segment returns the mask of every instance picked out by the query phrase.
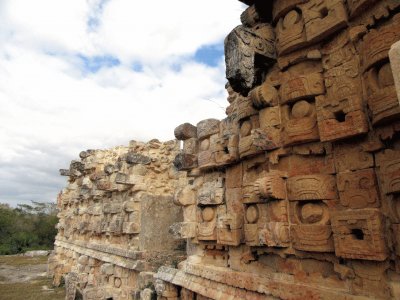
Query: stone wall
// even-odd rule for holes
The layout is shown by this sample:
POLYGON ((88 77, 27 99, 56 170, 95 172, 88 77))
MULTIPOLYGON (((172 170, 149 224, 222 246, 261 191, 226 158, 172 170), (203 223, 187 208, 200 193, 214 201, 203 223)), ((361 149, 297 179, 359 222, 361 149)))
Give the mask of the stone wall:
MULTIPOLYGON (((182 207, 184 220, 172 226, 175 235, 187 240, 188 258, 176 268, 162 266, 157 274, 156 291, 161 299, 400 299, 400 108, 388 55, 391 45, 400 39, 400 0, 289 0, 261 1, 247 0, 248 7, 241 16, 242 25, 235 27, 225 40, 225 50, 228 99, 227 118, 220 120, 210 119, 201 121, 195 126, 185 123, 176 128, 175 135, 183 144, 183 149, 174 162, 176 167, 187 172, 188 176, 176 193, 175 202, 182 207)), ((392 50, 393 56, 399 53, 397 47, 392 50)), ((398 63, 393 69, 399 71, 398 63)))
POLYGON ((65 279, 68 300, 83 299, 103 300, 108 299, 120 300, 129 299, 149 299, 154 293, 153 275, 161 265, 176 266, 185 256, 185 245, 182 241, 174 240, 169 232, 169 226, 178 220, 182 220, 182 210, 173 204, 173 195, 179 180, 185 179, 185 173, 176 171, 172 162, 179 150, 179 144, 175 141, 161 143, 155 139, 146 144, 132 141, 128 147, 119 147, 109 150, 88 150, 80 153, 81 161, 72 161, 69 170, 60 170, 61 174, 69 177, 69 184, 58 196, 59 221, 54 253, 49 262, 49 270, 57 286, 65 279))

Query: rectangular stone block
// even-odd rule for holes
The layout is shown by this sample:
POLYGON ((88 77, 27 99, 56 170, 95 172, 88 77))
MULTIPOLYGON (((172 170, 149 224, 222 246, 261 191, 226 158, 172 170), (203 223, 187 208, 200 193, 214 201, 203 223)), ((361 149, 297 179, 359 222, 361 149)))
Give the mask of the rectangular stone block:
POLYGON ((357 209, 371 207, 380 207, 380 202, 377 187, 378 186, 375 173, 373 169, 370 168, 366 169, 352 172, 340 173, 337 174, 337 186, 339 191, 340 199, 340 205, 346 208, 357 209))
POLYGON ((374 66, 364 73, 363 83, 367 99, 368 107, 370 111, 373 125, 377 125, 397 119, 400 115, 400 105, 398 100, 392 72, 389 62, 386 60, 382 65, 374 66))
POLYGON ((245 214, 244 234, 246 244, 250 246, 263 246, 278 247, 288 247, 290 242, 289 236, 288 217, 287 206, 286 201, 274 201, 264 204, 256 204, 246 205, 245 214))
POLYGON ((362 209, 333 212, 331 215, 332 228, 334 235, 335 251, 336 255, 340 257, 352 259, 375 260, 382 261, 386 259, 388 255, 388 253, 384 231, 384 219, 379 209, 362 209))
POLYGON ((334 145, 334 155, 336 170, 338 172, 342 172, 358 170, 368 168, 374 167, 374 159, 372 153, 367 152, 367 147, 361 142, 355 142, 339 143, 334 145))
POLYGON ((320 95, 325 93, 325 88, 323 76, 320 72, 316 72, 304 74, 297 74, 291 75, 288 71, 288 74, 283 74, 282 84, 279 90, 280 96, 280 103, 283 104, 301 99, 313 97, 320 95))
POLYGON ((173 202, 173 196, 161 195, 154 195, 145 193, 141 197, 140 231, 139 240, 139 250, 144 251, 158 251, 170 249, 178 249, 181 245, 181 241, 172 239, 168 229, 173 223, 182 221, 182 212, 179 206, 176 206, 173 202))
POLYGON ((225 184, 227 189, 232 188, 240 188, 242 185, 242 176, 243 178, 242 169, 242 163, 239 163, 235 165, 231 165, 226 168, 226 177, 225 184))
POLYGON ((302 10, 304 18, 306 35, 307 35, 307 40, 311 43, 318 42, 343 28, 347 27, 347 14, 345 5, 343 0, 312 0, 300 6, 302 10))
POLYGON ((224 203, 225 199, 224 195, 225 191, 223 181, 225 180, 221 177, 220 177, 215 180, 203 183, 203 184, 199 189, 197 193, 197 204, 200 205, 218 205, 224 203))
POLYGON ((243 203, 253 203, 262 202, 260 195, 256 192, 255 185, 258 179, 263 176, 266 172, 267 168, 266 159, 264 155, 259 155, 252 158, 246 159, 248 160, 243 161, 243 176, 242 191, 243 203))
POLYGON ((204 207, 199 207, 198 210, 197 239, 199 240, 208 241, 217 241, 217 230, 216 232, 217 224, 217 206, 206 206, 204 207))
POLYGON ((217 228, 217 243, 221 245, 238 246, 241 242, 243 235, 243 229, 220 228, 217 228))
POLYGON ((103 205, 103 213, 108 214, 116 214, 122 212, 122 203, 106 203, 104 204, 103 205))
POLYGON ((391 45, 400 40, 400 15, 396 14, 388 24, 380 27, 380 28, 371 30, 370 32, 363 37, 363 43, 361 51, 362 57, 363 66, 364 70, 367 70, 374 65, 388 58, 388 53, 390 49, 391 45))
POLYGON ((198 143, 198 139, 193 137, 194 138, 189 138, 183 141, 183 152, 187 154, 197 155, 199 149, 197 148, 199 147, 198 143))
POLYGON ((214 143, 214 157, 217 165, 220 166, 229 164, 238 160, 239 156, 239 147, 238 149, 239 141, 239 123, 232 118, 227 118, 223 119, 220 123, 220 129, 219 134, 214 143))
POLYGON ((287 146, 297 144, 306 143, 319 140, 319 132, 317 124, 317 117, 315 105, 312 101, 301 100, 291 105, 285 105, 281 106, 281 113, 283 126, 283 130, 282 134, 283 144, 287 146))
POLYGON ((331 141, 335 141, 346 138, 357 136, 364 133, 368 132, 368 125, 365 114, 362 110, 346 113, 346 114, 339 110, 335 118, 323 120, 318 121, 318 126, 319 130, 320 138, 322 142, 331 141))

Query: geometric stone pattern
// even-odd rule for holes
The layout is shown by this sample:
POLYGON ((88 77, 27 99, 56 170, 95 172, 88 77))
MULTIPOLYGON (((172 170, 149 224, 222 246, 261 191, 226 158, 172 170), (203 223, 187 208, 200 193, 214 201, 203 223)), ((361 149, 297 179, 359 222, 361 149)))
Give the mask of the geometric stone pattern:
POLYGON ((67 299, 112 299, 116 300, 139 299, 150 299, 155 296, 155 292, 149 288, 154 286, 153 274, 162 265, 174 266, 185 257, 184 241, 174 240, 169 230, 169 226, 182 219, 182 210, 173 203, 173 195, 179 180, 184 178, 185 174, 176 170, 172 163, 179 150, 179 144, 175 141, 163 143, 156 140, 145 143, 131 141, 129 147, 118 147, 108 150, 88 150, 80 153, 81 160, 72 162, 69 169, 59 171, 68 177, 68 185, 58 196, 59 221, 54 254, 49 260, 49 270, 54 276, 54 282, 57 286, 64 277, 67 289, 67 299))
POLYGON ((183 209, 184 220, 173 225, 176 234, 187 241, 188 257, 178 268, 162 267, 156 275, 159 299, 400 299, 400 108, 389 58, 390 46, 400 39, 400 2, 393 0, 382 1, 360 0, 290 0, 258 1, 246 0, 248 7, 241 16, 242 25, 235 28, 225 40, 225 51, 228 99, 227 116, 224 120, 208 119, 199 122, 196 126, 186 123, 176 128, 175 137, 183 142, 183 148, 174 161, 176 167, 187 172, 187 178, 181 181, 173 201, 183 209))

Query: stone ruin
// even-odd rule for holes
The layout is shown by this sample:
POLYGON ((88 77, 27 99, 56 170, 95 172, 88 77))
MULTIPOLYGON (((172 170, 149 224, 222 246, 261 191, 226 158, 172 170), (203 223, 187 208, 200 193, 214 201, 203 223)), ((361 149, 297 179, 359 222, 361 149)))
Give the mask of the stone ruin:
POLYGON ((244 299, 400 299, 400 41, 400 0, 242 0, 249 6, 241 15, 241 23, 225 38, 225 50, 228 103, 225 120, 206 119, 195 125, 185 123, 175 128, 175 136, 183 145, 180 150, 177 142, 138 144, 106 151, 81 152, 82 162, 75 162, 63 173, 70 176, 70 184, 59 197, 60 219, 55 256, 49 261, 56 283, 65 277, 69 299, 103 299, 156 299, 169 300, 244 299))
POLYGON ((175 141, 161 143, 155 139, 145 144, 132 141, 128 147, 118 147, 107 151, 97 150, 88 150, 80 153, 81 161, 72 161, 69 170, 60 170, 61 174, 69 177, 69 185, 59 194, 58 201, 59 215, 58 234, 56 238, 54 255, 49 259, 49 270, 54 279, 54 284, 59 285, 61 280, 65 281, 67 292, 67 300, 83 299, 87 300, 114 299, 124 300, 145 298, 145 295, 151 293, 154 272, 161 266, 166 265, 175 266, 185 258, 185 242, 169 238, 169 226, 182 218, 182 211, 173 202, 174 191, 185 174, 176 170, 173 166, 173 161, 179 150, 179 143, 175 141))

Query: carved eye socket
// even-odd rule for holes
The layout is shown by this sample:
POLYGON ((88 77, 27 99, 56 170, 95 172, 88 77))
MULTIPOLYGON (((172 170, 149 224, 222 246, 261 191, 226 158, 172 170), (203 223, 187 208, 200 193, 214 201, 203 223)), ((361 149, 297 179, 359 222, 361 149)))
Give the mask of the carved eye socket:
POLYGON ((310 116, 312 112, 312 108, 311 104, 304 100, 302 100, 295 103, 292 108, 292 116, 295 118, 302 118, 308 116, 310 116))
POLYGON ((291 10, 291 11, 287 13, 283 20, 283 25, 285 29, 290 29, 290 27, 296 24, 300 21, 301 17, 300 13, 295 10, 291 10))
POLYGON ((215 213, 214 209, 210 207, 205 207, 202 211, 202 215, 203 221, 208 222, 214 219, 215 213))
POLYGON ((250 223, 256 223, 259 217, 259 213, 258 209, 256 205, 252 205, 248 207, 246 211, 246 220, 250 223))

